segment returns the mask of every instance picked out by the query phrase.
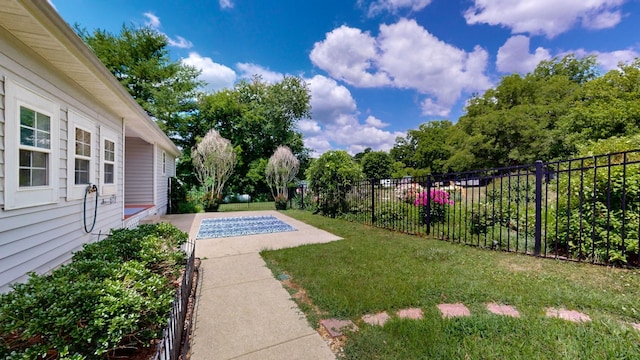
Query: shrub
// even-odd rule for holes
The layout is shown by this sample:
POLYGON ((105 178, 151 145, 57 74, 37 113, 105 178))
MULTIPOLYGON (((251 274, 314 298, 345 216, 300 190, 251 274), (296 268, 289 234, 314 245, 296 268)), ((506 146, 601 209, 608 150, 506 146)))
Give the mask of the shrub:
POLYGON ((414 201, 414 205, 419 207, 420 215, 420 223, 424 225, 427 224, 427 208, 429 208, 429 218, 431 224, 438 222, 444 222, 449 206, 453 205, 454 201, 450 197, 447 191, 439 189, 430 189, 429 194, 425 191, 423 191, 417 194, 414 201), (426 207, 429 203, 430 207, 426 207))
POLYGON ((133 349, 150 346, 152 339, 159 337, 170 308, 175 289, 173 284, 185 263, 185 254, 178 249, 187 240, 187 235, 168 223, 156 225, 144 225, 132 230, 122 229, 116 230, 105 240, 85 245, 82 251, 74 254, 72 262, 57 269, 49 275, 43 276, 32 274, 26 283, 14 285, 11 292, 0 295, 0 357, 4 359, 59 358, 86 359, 98 359, 129 356, 133 349))

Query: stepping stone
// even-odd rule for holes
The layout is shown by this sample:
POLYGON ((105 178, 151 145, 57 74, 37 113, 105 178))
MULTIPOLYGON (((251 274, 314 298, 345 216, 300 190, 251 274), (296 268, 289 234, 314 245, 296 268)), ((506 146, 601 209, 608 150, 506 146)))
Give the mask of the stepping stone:
POLYGON ((578 311, 562 309, 548 308, 546 312, 546 317, 553 317, 558 318, 569 321, 576 322, 587 322, 591 321, 590 317, 587 315, 578 311))
POLYGON ((460 303, 453 304, 442 304, 436 305, 442 314, 443 318, 459 317, 464 316, 470 316, 471 314, 468 308, 464 304, 460 303))
POLYGON ((370 325, 376 325, 383 326, 390 318, 390 316, 386 313, 388 312, 380 312, 382 313, 372 314, 368 314, 363 316, 362 319, 364 322, 370 325))
POLYGON ((345 320, 335 319, 324 319, 319 322, 327 331, 332 338, 335 338, 344 335, 343 330, 352 331, 357 331, 358 327, 350 320, 345 320))
POLYGON ((400 318, 405 318, 417 320, 418 319, 422 319, 423 315, 422 310, 419 308, 410 308, 406 309, 402 309, 398 311, 397 316, 400 318))
POLYGON ((494 314, 500 315, 504 315, 519 318, 520 316, 519 312, 512 306, 506 305, 502 305, 494 303, 490 303, 486 305, 488 310, 489 311, 494 314))

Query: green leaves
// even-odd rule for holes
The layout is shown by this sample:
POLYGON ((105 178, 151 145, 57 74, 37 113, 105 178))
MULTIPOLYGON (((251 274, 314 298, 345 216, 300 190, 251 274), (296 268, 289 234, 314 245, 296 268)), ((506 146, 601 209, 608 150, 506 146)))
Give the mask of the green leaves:
POLYGON ((115 354, 116 349, 123 346, 142 347, 149 346, 149 341, 157 337, 166 319, 174 294, 173 282, 185 264, 185 254, 178 248, 187 240, 187 235, 168 223, 155 225, 144 225, 132 230, 124 229, 116 230, 105 240, 85 245, 83 250, 75 254, 71 263, 63 266, 46 276, 31 275, 27 283, 15 285, 12 292, 0 295, 0 357, 10 359, 30 359, 55 354, 60 358, 75 359, 98 359, 115 354))

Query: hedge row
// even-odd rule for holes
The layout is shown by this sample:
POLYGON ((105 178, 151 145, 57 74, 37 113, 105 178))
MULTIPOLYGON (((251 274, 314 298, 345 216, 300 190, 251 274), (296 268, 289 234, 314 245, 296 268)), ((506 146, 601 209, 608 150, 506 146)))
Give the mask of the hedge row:
POLYGON ((180 248, 187 240, 187 234, 169 224, 142 225, 135 229, 121 229, 112 231, 108 238, 98 242, 84 245, 82 250, 74 254, 71 262, 43 277, 32 273, 26 283, 14 285, 11 292, 0 295, 0 359, 58 358, 63 359, 101 359, 128 356, 150 346, 153 340, 160 336, 170 310, 178 278, 186 263, 186 255, 180 248))

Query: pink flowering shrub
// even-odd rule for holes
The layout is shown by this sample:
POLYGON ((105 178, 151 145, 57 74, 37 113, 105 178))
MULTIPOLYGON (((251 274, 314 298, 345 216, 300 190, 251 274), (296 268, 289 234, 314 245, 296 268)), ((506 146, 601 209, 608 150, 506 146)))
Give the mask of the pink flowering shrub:
POLYGON ((429 198, 431 202, 429 215, 430 223, 440 222, 444 222, 448 207, 454 204, 454 200, 450 198, 450 195, 447 191, 433 188, 434 189, 430 189, 429 194, 425 191, 420 192, 416 197, 414 203, 415 206, 419 206, 421 224, 427 224, 427 204, 429 198))
POLYGON ((424 188, 420 185, 416 183, 407 183, 405 184, 401 184, 397 186, 396 190, 396 194, 397 198, 401 200, 410 204, 415 202, 418 196, 423 192, 424 192, 424 188))

